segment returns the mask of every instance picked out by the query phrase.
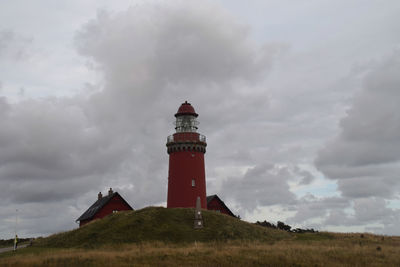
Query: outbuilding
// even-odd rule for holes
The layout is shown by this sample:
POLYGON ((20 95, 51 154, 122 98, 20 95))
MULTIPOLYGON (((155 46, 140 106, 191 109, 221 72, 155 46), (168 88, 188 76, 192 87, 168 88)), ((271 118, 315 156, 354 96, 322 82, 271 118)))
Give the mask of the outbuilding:
POLYGON ((111 187, 107 196, 103 196, 101 192, 99 192, 97 201, 86 210, 76 221, 79 221, 79 225, 80 227, 84 225, 93 220, 102 218, 110 214, 120 211, 134 210, 122 197, 118 192, 113 192, 111 187))
POLYGON ((207 208, 208 210, 212 210, 225 214, 235 217, 236 217, 225 204, 217 195, 210 195, 212 196, 207 196, 207 208))

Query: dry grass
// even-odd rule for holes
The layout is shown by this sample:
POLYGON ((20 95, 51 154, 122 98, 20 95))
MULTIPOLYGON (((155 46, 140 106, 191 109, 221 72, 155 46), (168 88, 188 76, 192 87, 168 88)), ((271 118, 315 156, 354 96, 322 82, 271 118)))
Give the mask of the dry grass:
POLYGON ((0 256, 0 266, 400 266, 400 237, 384 237, 366 234, 362 237, 358 234, 335 234, 332 240, 303 240, 299 239, 285 240, 270 243, 254 241, 250 242, 238 241, 178 244, 167 244, 159 242, 150 242, 139 244, 131 244, 108 246, 95 249, 59 249, 31 248, 0 256))

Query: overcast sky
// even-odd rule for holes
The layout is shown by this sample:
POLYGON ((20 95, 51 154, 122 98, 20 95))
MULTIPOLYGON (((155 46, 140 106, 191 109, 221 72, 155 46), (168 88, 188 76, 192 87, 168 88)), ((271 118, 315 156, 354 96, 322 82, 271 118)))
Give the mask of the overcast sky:
POLYGON ((12 238, 17 215, 19 236, 40 236, 76 228, 75 220, 96 200, 98 192, 114 188, 136 209, 152 205, 166 205, 168 164, 166 137, 174 132, 174 115, 182 102, 190 101, 199 115, 199 132, 207 136, 206 169, 208 195, 218 194, 233 212, 248 221, 265 220, 276 223, 279 219, 295 227, 344 232, 369 232, 400 235, 400 50, 400 4, 398 0, 375 1, 353 0, 189 1, 50 1, 4 0, 0 5, 0 238, 12 238))

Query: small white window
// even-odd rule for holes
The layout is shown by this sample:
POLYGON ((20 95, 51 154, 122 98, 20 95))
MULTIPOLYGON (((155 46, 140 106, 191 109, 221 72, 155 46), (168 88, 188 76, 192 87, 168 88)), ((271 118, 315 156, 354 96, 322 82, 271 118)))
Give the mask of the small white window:
POLYGON ((195 187, 195 179, 192 179, 192 187, 195 187))
POLYGON ((113 210, 112 213, 117 213, 119 211, 117 210, 113 210))

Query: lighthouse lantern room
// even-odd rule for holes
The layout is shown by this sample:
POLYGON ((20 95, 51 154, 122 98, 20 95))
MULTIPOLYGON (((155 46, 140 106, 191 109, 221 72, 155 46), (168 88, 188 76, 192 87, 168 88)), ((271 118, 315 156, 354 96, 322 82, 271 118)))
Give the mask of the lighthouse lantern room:
POLYGON ((206 190, 205 172, 204 155, 206 151, 206 140, 205 136, 198 133, 197 132, 199 122, 197 120, 198 115, 191 104, 186 101, 179 108, 176 114, 175 128, 176 132, 172 135, 168 136, 166 145, 169 156, 168 190, 167 205, 168 208, 181 207, 196 207, 196 199, 200 196, 201 208, 207 209, 206 190))

